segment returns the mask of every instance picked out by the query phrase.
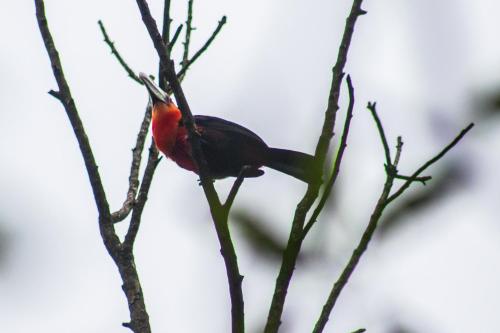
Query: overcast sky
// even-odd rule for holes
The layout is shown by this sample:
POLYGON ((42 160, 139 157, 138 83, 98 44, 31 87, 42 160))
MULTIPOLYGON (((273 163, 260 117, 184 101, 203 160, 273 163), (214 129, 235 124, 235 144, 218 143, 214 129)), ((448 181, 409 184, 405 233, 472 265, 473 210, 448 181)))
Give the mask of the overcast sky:
MULTIPOLYGON (((453 192, 436 205, 408 217, 396 230, 374 240, 340 299, 325 332, 350 332, 365 326, 370 333, 386 333, 401 325, 417 332, 494 332, 500 325, 500 263, 498 144, 500 137, 497 119, 479 118, 474 102, 500 85, 499 2, 491 0, 395 1, 368 1, 363 7, 369 13, 358 20, 346 69, 353 77, 357 104, 336 203, 306 244, 308 251, 319 253, 313 261, 298 266, 285 307, 283 332, 309 332, 331 286, 360 236, 384 182, 383 155, 373 122, 364 107, 368 101, 376 101, 391 143, 401 134, 405 142, 400 171, 409 174, 438 151, 472 120, 478 124, 474 130, 442 163, 459 166, 466 176, 453 192)), ((104 249, 97 225, 97 213, 78 146, 61 104, 46 93, 57 86, 37 27, 33 1, 4 1, 0 7, 1 44, 0 61, 0 123, 2 162, 0 166, 0 318, 4 332, 127 332, 119 325, 129 319, 118 272, 104 249)), ((313 153, 328 96, 331 72, 350 1, 197 1, 195 5, 192 51, 199 49, 224 14, 229 20, 208 52, 190 69, 183 86, 194 113, 219 116, 239 123, 258 133, 270 145, 313 153)), ((125 198, 132 148, 148 97, 144 88, 128 78, 103 42, 96 20, 102 19, 117 47, 134 70, 157 74, 157 57, 134 1, 45 1, 50 28, 94 152, 112 208, 117 209, 125 198)), ((206 202, 196 176, 163 159, 157 170, 135 248, 136 259, 154 332, 229 332, 230 320, 225 271, 206 202)), ((306 188, 301 182, 268 169, 264 177, 245 181, 234 208, 252 212, 265 221, 270 232, 285 241, 294 208, 306 188)), ((238 228, 233 228, 244 284, 248 332, 256 332, 266 317, 278 265, 255 254, 238 228)), ((185 20, 185 1, 172 1, 173 27, 185 20)), ((160 23, 162 0, 149 1, 153 13, 160 23)), ((222 197, 226 195, 231 180, 216 182, 222 197)), ((430 172, 443 172, 438 166, 430 172)), ((340 103, 346 104, 344 91, 340 103)))

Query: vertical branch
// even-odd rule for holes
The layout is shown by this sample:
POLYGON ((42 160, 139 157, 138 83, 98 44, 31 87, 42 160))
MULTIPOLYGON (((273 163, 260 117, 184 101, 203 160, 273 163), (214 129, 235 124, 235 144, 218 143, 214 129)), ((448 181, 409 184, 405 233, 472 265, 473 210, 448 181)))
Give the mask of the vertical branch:
POLYGON ((160 160, 156 146, 154 142, 152 142, 149 149, 149 157, 147 163, 136 203, 134 207, 129 228, 125 236, 125 239, 123 243, 123 250, 126 251, 132 252, 134 242, 138 232, 143 210, 147 200, 149 191, 155 170, 160 160))
POLYGON ((172 21, 170 14, 170 7, 171 1, 169 0, 165 0, 164 5, 163 21, 163 25, 162 34, 165 45, 168 45, 170 41, 170 25, 172 21))
POLYGON ((349 102, 344 125, 338 151, 336 156, 331 174, 318 204, 305 227, 303 233, 303 239, 307 235, 309 231, 316 222, 319 215, 323 209, 326 202, 339 174, 342 160, 347 144, 347 140, 349 132, 351 119, 352 119, 355 99, 354 98, 354 89, 349 75, 347 75, 346 80, 348 88, 349 98, 349 102))
MULTIPOLYGON (((304 196, 297 206, 292 224, 288 242, 282 258, 282 262, 278 276, 276 280, 275 288, 269 311, 265 329, 265 333, 274 333, 278 331, 285 301, 288 289, 293 273, 303 240, 304 224, 306 216, 318 196, 320 184, 309 184, 308 188, 304 196)), ((347 56, 354 29, 358 16, 367 13, 361 9, 362 0, 354 0, 351 9, 349 16, 347 17, 342 39, 339 48, 337 59, 332 71, 332 81, 322 132, 318 141, 315 154, 316 159, 319 165, 323 165, 333 133, 338 105, 339 95, 341 83, 343 76, 343 71, 347 60, 347 56)))
POLYGON ((166 78, 169 83, 182 114, 184 124, 187 130, 190 143, 192 148, 193 158, 198 168, 202 187, 207 198, 219 241, 228 279, 231 300, 232 328, 233 333, 239 332, 244 332, 244 305, 241 284, 243 278, 239 272, 236 253, 231 239, 227 221, 227 214, 225 214, 221 203, 210 176, 207 171, 208 169, 195 128, 194 120, 188 103, 176 73, 174 63, 170 57, 170 53, 158 31, 156 23, 150 12, 149 7, 146 0, 136 0, 144 23, 148 31, 159 56, 166 78))
POLYGON ((329 143, 333 135, 333 130, 335 126, 336 113, 339 108, 338 104, 342 79, 344 75, 343 71, 347 60, 348 52, 354 31, 354 28, 358 17, 367 13, 361 9, 362 0, 354 0, 351 9, 349 16, 347 17, 342 39, 339 47, 337 60, 332 70, 332 81, 328 101, 327 109, 325 112, 325 118, 321 135, 316 148, 316 155, 321 163, 322 165, 328 150, 329 143))
POLYGON ((191 33, 193 29, 192 25, 192 21, 193 1, 195 0, 188 0, 188 7, 187 11, 186 28, 184 46, 183 58, 181 64, 183 65, 180 67, 184 67, 188 64, 187 63, 189 56, 189 49, 190 43, 191 33))
POLYGON ((109 207, 92 150, 66 80, 64 74, 57 50, 48 27, 43 0, 35 0, 36 14, 41 34, 51 62, 53 73, 59 87, 59 91, 50 93, 60 100, 65 109, 79 144, 82 155, 86 166, 99 214, 99 228, 103 242, 108 252, 117 266, 123 282, 123 289, 128 301, 131 321, 125 325, 137 333, 150 333, 151 331, 139 280, 132 254, 122 251, 121 243, 115 232, 109 207))
POLYGON ((146 138, 151 120, 151 108, 148 104, 143 118, 137 138, 135 147, 132 150, 132 160, 129 178, 129 188, 127 192, 126 198, 122 206, 122 208, 112 214, 112 221, 115 223, 122 221, 126 218, 136 203, 136 197, 139 186, 139 170, 146 138))
MULTIPOLYGON (((163 18, 163 22, 162 37, 164 45, 170 45, 170 26, 171 22, 170 9, 170 0, 165 0, 164 7, 163 18)), ((159 85, 163 90, 167 90, 167 85, 165 76, 162 70, 161 61, 158 66, 158 79, 159 85)))
POLYGON ((87 136, 80 118, 68 84, 66 80, 59 56, 51 34, 47 22, 43 0, 35 0, 36 11, 36 15, 39 27, 45 47, 48 53, 54 76, 57 82, 59 88, 58 92, 52 94, 62 103, 71 124, 82 154, 92 188, 97 207, 100 214, 105 220, 109 220, 109 207, 96 162, 87 136))
POLYGON ((178 38, 179 37, 182 30, 183 26, 181 23, 177 28, 171 40, 168 45, 169 52, 170 51, 171 51, 175 45, 176 42, 178 38))

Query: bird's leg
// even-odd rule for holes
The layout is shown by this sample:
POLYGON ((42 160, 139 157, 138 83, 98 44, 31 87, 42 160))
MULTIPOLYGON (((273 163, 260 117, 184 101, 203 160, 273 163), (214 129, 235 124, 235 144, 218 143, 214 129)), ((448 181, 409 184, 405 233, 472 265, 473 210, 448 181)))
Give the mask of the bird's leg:
MULTIPOLYGON (((201 186, 202 186, 202 182, 200 177, 198 180, 198 185, 201 186)), ((211 182, 214 183, 215 181, 215 179, 211 179, 211 182)))

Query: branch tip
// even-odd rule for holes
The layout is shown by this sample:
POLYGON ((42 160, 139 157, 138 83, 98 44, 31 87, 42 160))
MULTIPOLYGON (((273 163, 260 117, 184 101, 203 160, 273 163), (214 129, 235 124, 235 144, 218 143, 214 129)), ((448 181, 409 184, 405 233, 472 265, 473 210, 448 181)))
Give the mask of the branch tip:
POLYGON ((115 44, 110 38, 102 21, 103 20, 98 20, 98 24, 99 26, 104 39, 104 41, 108 46, 110 48, 111 54, 113 54, 119 63, 126 72, 130 78, 141 85, 143 85, 143 83, 135 73, 126 62, 116 48, 114 44, 115 44))
POLYGON ((368 12, 360 8, 357 12, 357 15, 360 16, 367 14, 368 12))

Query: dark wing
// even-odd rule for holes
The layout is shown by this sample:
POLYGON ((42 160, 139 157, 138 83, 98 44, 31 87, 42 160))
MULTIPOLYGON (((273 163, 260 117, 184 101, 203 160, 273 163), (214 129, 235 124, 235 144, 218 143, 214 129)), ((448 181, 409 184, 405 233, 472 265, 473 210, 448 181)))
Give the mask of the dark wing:
POLYGON ((210 116, 197 115, 194 116, 196 124, 202 128, 209 128, 215 131, 238 138, 243 138, 250 141, 260 142, 262 144, 266 145, 264 141, 256 134, 248 129, 236 123, 219 118, 210 116))
MULTIPOLYGON (((201 146, 210 169, 214 178, 222 178, 230 176, 237 176, 243 166, 247 165, 254 166, 256 169, 263 165, 263 160, 266 154, 268 148, 264 141, 256 134, 242 126, 232 122, 216 117, 196 115, 195 120, 196 124, 201 137, 201 146)), ((254 176, 262 175, 263 171, 257 170, 254 176)))

